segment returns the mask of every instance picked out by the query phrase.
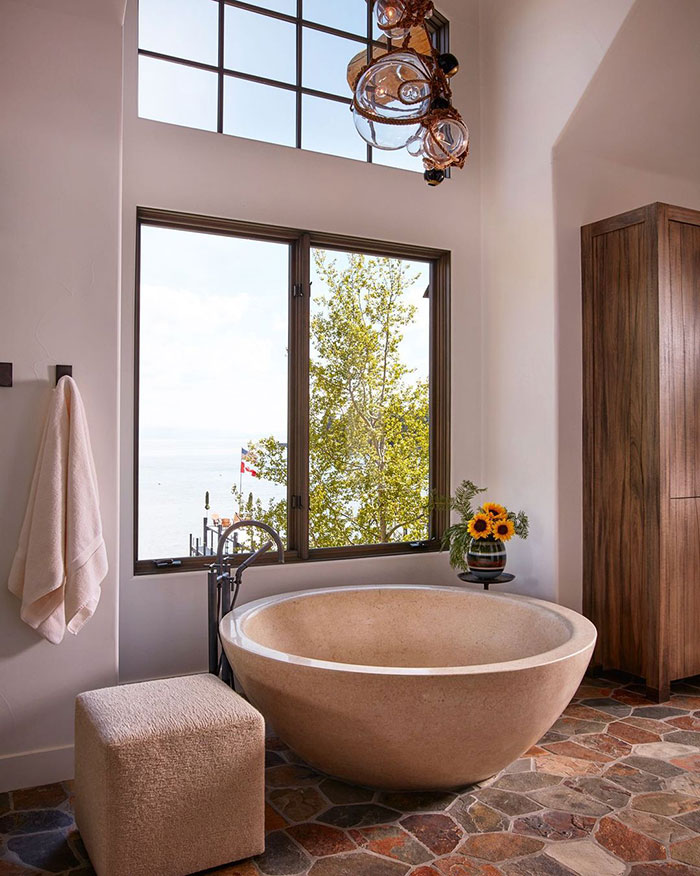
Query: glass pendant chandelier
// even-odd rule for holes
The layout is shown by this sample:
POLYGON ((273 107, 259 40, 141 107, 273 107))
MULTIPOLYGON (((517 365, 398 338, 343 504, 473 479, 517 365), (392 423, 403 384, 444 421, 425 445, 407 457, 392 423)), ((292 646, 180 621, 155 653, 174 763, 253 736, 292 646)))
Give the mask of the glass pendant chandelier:
POLYGON ((469 132, 457 110, 453 107, 450 80, 459 70, 457 57, 449 53, 439 53, 432 45, 426 21, 433 12, 433 0, 375 0, 374 13, 378 25, 393 46, 352 75, 354 123, 360 136, 375 148, 387 150, 406 148, 410 155, 422 157, 425 170, 424 177, 430 185, 438 185, 445 179, 447 168, 463 168, 469 149, 469 132), (410 46, 415 29, 423 29, 425 38, 419 44, 428 47, 429 54, 418 51, 410 46))

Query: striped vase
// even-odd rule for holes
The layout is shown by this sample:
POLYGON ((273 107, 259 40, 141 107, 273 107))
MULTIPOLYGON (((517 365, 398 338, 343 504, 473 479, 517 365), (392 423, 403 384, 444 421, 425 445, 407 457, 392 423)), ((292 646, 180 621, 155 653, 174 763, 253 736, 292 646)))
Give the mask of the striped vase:
POLYGON ((487 580, 493 579, 502 574, 506 566, 507 556, 505 543, 490 536, 483 539, 472 538, 468 544, 466 559, 468 567, 470 573, 482 579, 487 580))

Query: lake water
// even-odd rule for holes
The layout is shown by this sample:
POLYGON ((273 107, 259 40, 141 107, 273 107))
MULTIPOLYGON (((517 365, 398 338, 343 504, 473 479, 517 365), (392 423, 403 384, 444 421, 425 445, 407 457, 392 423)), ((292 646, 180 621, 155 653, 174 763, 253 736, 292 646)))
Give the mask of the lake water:
MULTIPOLYGON (((247 446, 250 437, 230 436, 202 437, 179 434, 164 436, 142 436, 140 446, 139 489, 139 559, 181 557, 189 555, 189 534, 201 537, 206 490, 210 495, 210 513, 217 513, 222 517, 232 517, 238 511, 231 490, 232 486, 240 487, 241 449, 247 446)), ((245 473, 242 477, 242 486, 245 497, 251 491, 266 504, 269 499, 283 498, 287 488, 257 478, 245 473)))

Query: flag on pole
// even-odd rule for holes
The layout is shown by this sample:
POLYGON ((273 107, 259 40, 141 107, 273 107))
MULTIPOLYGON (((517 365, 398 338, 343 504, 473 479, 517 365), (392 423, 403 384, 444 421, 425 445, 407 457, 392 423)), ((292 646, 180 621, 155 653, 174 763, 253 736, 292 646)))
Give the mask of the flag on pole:
POLYGON ((249 451, 244 448, 241 448, 241 461, 240 474, 248 473, 255 477, 259 476, 256 470, 253 469, 249 463, 248 459, 250 456, 250 463, 253 463, 253 458, 249 451))

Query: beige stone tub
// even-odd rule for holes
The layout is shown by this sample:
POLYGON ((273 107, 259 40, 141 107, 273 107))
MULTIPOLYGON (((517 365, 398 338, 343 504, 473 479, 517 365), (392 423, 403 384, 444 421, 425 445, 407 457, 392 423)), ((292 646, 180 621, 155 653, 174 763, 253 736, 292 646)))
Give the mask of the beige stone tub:
POLYGON ((469 784, 492 776, 527 750, 557 719, 578 686, 592 654, 597 632, 589 621, 571 610, 535 599, 438 586, 366 585, 281 594, 244 605, 222 618, 220 629, 225 651, 246 694, 271 723, 280 737, 307 762, 327 773, 354 783, 390 789, 444 789, 469 784))

